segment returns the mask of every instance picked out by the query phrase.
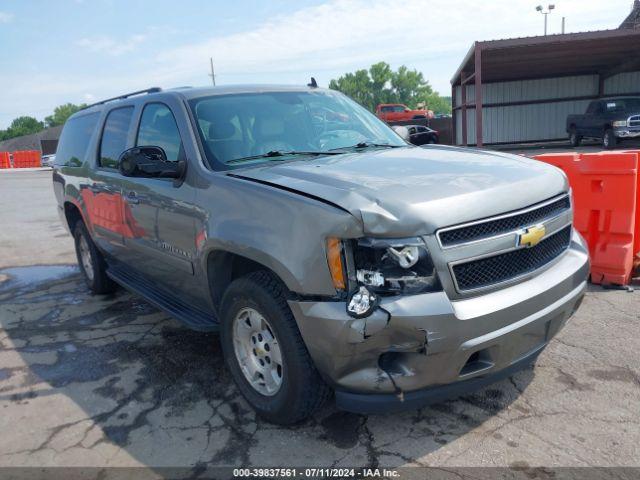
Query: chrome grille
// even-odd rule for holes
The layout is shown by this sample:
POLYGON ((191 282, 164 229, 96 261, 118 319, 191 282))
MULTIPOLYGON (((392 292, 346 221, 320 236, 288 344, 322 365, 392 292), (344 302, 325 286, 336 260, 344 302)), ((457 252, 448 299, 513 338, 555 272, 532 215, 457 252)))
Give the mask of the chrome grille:
POLYGON ((544 239, 536 246, 529 248, 523 248, 451 266, 457 289, 461 292, 478 289, 512 280, 535 271, 555 259, 569 247, 571 236, 571 224, 544 239))
POLYGON ((628 120, 628 127, 631 128, 639 128, 640 126, 640 115, 635 115, 637 116, 631 116, 628 120))
POLYGON ((470 242, 484 239, 515 231, 555 216, 571 208, 569 196, 567 195, 559 199, 544 203, 538 207, 535 206, 523 212, 518 212, 508 213, 498 218, 477 221, 472 224, 440 230, 438 234, 440 242, 443 247, 450 247, 470 242))

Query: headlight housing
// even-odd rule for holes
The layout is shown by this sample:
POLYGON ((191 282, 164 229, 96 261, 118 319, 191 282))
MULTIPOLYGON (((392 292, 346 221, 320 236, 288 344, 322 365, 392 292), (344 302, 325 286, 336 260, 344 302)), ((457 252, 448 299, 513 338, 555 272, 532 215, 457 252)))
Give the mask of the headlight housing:
POLYGON ((351 241, 356 284, 366 286, 368 290, 381 296, 390 295, 412 295, 442 290, 432 259, 423 240, 417 237, 411 238, 389 239, 363 238, 351 241))
POLYGON ((613 127, 628 127, 627 120, 623 120, 621 121, 616 121, 612 122, 613 127))

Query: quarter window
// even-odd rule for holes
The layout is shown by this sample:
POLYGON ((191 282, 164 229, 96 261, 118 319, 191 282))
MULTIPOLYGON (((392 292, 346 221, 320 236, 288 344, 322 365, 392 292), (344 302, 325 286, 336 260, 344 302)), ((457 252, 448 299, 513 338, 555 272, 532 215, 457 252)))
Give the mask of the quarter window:
POLYGON ((126 149, 128 133, 134 109, 133 107, 124 107, 110 111, 104 125, 100 147, 100 166, 107 168, 117 168, 118 159, 121 153, 126 149))
POLYGON ((178 161, 182 155, 183 147, 176 121, 171 111, 166 105, 158 103, 152 103, 145 106, 141 119, 138 132, 136 146, 158 146, 163 148, 169 161, 178 161))
POLYGON ((67 121, 63 129, 56 153, 55 164, 59 166, 72 166, 76 167, 81 166, 84 161, 86 152, 92 135, 97 124, 99 115, 98 112, 75 117, 67 121))

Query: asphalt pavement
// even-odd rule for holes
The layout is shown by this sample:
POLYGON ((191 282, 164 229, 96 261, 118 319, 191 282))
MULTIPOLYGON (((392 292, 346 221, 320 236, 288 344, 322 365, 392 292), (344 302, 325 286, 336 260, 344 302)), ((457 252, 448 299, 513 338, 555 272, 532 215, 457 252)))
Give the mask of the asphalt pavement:
POLYGON ((224 367, 217 335, 192 332, 139 297, 122 290, 107 296, 91 296, 79 275, 71 239, 58 220, 49 171, 0 173, 0 433, 0 466, 185 467, 196 473, 209 466, 432 466, 446 471, 461 466, 501 466, 529 477, 551 478, 544 468, 564 466, 640 466, 640 294, 591 287, 580 310, 532 367, 479 392, 416 411, 390 415, 364 416, 340 412, 330 403, 307 422, 287 429, 259 420, 241 397, 224 367))

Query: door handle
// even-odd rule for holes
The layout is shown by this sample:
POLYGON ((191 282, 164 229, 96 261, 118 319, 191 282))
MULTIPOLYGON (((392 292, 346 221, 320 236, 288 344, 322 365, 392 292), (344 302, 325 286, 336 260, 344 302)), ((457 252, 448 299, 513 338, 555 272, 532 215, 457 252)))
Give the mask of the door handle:
POLYGON ((128 193, 126 199, 128 204, 139 204, 139 199, 136 194, 135 192, 131 191, 129 192, 128 193))

